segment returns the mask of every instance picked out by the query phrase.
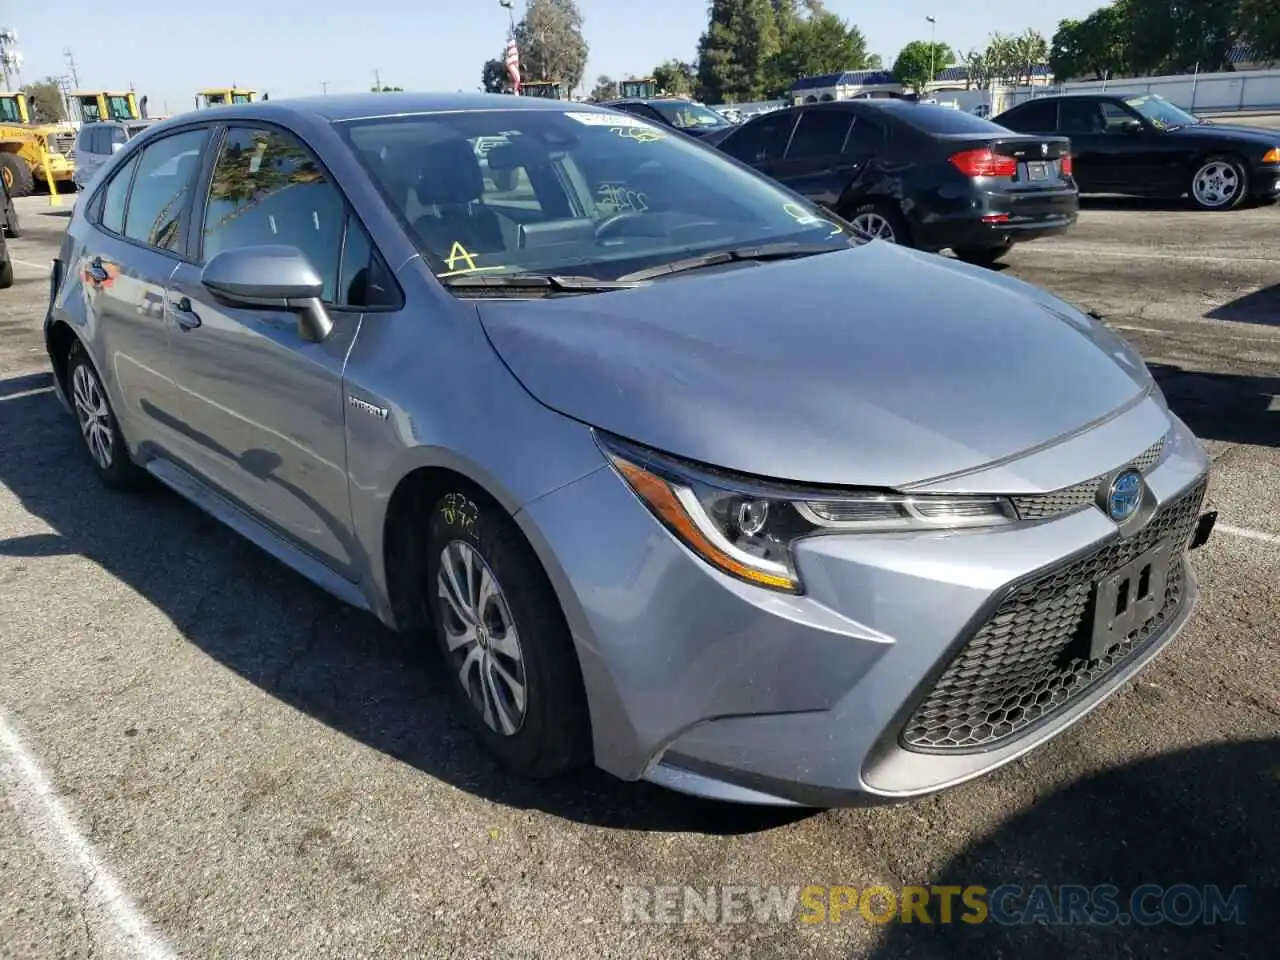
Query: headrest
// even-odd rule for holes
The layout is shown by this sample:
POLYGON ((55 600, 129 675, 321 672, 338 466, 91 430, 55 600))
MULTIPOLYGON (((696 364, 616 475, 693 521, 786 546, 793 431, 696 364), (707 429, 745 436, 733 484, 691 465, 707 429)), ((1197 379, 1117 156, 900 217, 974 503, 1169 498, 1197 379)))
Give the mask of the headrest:
POLYGON ((419 151, 420 171, 416 187, 418 201, 423 204, 436 205, 454 205, 467 204, 480 198, 484 191, 484 181, 480 165, 473 148, 465 139, 457 138, 426 144, 419 151))
POLYGON ((526 138, 517 141, 496 145, 490 148, 486 155, 487 162, 491 170, 511 170, 538 165, 547 161, 547 152, 520 141, 526 138))

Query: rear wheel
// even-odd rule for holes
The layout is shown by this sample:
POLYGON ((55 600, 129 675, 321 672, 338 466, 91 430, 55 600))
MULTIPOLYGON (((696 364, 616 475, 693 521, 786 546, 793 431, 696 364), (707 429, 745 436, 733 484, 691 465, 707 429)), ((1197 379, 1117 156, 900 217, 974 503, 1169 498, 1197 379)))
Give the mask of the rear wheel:
POLYGON ((965 262, 975 265, 988 267, 993 266, 1012 250, 1012 243, 997 247, 957 248, 953 250, 956 257, 965 262))
POLYGON ((7 210, 4 225, 4 233, 6 237, 13 238, 20 238, 23 233, 19 216, 16 209, 10 200, 7 204, 7 210))
POLYGON ((0 153, 0 178, 12 197, 29 196, 34 190, 34 179, 31 169, 21 157, 10 153, 0 153))
POLYGON ((111 489, 130 489, 136 487, 145 475, 131 458, 103 384, 91 361, 80 345, 76 343, 72 347, 68 358, 66 375, 69 393, 86 448, 101 481, 111 489))
POLYGON ((854 239, 861 243, 866 243, 876 239, 908 247, 912 245, 907 226, 902 215, 889 204, 881 202, 861 204, 849 214, 848 219, 853 228, 854 239))
POLYGON ((1196 169, 1191 179, 1189 193, 1192 203, 1198 208, 1204 210, 1228 210, 1237 208, 1243 204, 1248 195, 1248 174, 1243 164, 1231 157, 1220 156, 1209 158, 1196 169))
POLYGON ((565 772, 590 760, 590 732, 585 696, 575 650, 560 606, 539 561, 512 520, 496 502, 462 485, 441 497, 430 512, 425 555, 426 590, 433 623, 451 677, 450 685, 463 713, 486 748, 512 771, 527 777, 548 778, 565 772))
POLYGON ((8 258, 6 252, 0 247, 0 289, 7 289, 13 286, 14 280, 14 275, 12 263, 8 258))

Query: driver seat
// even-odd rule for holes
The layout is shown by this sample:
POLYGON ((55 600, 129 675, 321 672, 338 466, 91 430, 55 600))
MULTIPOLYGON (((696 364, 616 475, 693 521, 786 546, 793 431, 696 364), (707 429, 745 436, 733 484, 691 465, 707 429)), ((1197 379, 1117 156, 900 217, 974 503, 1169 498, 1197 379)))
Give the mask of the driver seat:
POLYGON ((483 173, 472 146, 465 139, 453 138, 428 144, 422 150, 423 160, 415 186, 415 192, 419 203, 434 210, 414 221, 413 228, 429 249, 447 258, 459 243, 469 254, 501 253, 507 249, 500 217, 480 201, 485 191, 483 173))

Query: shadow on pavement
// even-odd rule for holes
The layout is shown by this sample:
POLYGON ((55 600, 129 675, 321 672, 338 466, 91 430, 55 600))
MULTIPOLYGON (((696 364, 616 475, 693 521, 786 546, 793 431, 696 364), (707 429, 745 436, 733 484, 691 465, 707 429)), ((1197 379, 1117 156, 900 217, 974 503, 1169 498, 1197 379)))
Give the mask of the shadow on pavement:
POLYGON ((811 812, 723 805, 686 798, 646 784, 623 783, 593 768, 552 783, 528 782, 509 776, 488 759, 455 714, 434 646, 425 651, 381 626, 373 617, 339 603, 157 483, 137 495, 114 494, 101 487, 90 467, 74 421, 59 406, 48 373, 0 381, 0 483, 14 493, 28 512, 45 522, 53 532, 0 539, 0 556, 23 558, 81 555, 90 559, 164 613, 193 645, 271 695, 352 738, 458 788, 511 807, 534 809, 570 820, 612 828, 732 835, 770 829, 808 817, 811 812))
MULTIPOLYGON (((1019 957, 1078 958, 1129 957, 1275 957, 1280 876, 1280 739, 1209 746, 1152 758, 1072 784, 972 844, 929 881, 934 886, 985 886, 1000 907, 986 923, 896 923, 886 930, 875 960, 1019 957), (1062 916, 1062 894, 1039 923, 1028 922, 1028 908, 1038 904, 1033 887, 1114 885, 1116 914, 1134 917, 1128 922, 1058 924, 1049 919, 1062 916), (1229 905, 1241 904, 1239 914, 1220 913, 1218 923, 1205 923, 1193 906, 1209 902, 1205 887, 1217 887, 1229 905), (1186 896, 1162 900, 1163 890, 1134 897, 1145 883, 1167 889, 1184 884, 1193 889, 1186 896), (1004 884, 1023 888, 1006 899, 993 895, 1004 884), (1161 920, 1158 911, 1162 903, 1179 922, 1161 920), (1235 901, 1229 900, 1237 887, 1244 887, 1235 901)), ((955 918, 964 914, 958 897, 955 918)))
POLYGON ((1273 326, 1280 326, 1280 284, 1275 284, 1238 298, 1205 314, 1207 319, 1273 326))
MULTIPOLYGON (((1091 195, 1080 197, 1081 209, 1142 212, 1195 212, 1186 199, 1134 197, 1115 195, 1091 195)), ((1215 212, 1207 216, 1219 216, 1215 212)))
POLYGON ((1280 447, 1280 382, 1280 378, 1192 371, 1167 363, 1149 363, 1149 368, 1165 394, 1172 409, 1201 439, 1280 447))

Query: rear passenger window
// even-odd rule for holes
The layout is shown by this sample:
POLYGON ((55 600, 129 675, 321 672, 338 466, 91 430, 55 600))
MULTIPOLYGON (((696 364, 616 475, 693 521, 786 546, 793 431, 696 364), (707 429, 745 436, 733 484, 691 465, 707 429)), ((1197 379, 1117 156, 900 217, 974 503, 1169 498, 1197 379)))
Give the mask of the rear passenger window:
POLYGON ((269 128, 230 128, 213 170, 203 228, 203 256, 206 261, 225 250, 262 245, 288 245, 302 252, 325 280, 324 300, 335 303, 343 239, 344 203, 338 189, 330 182, 313 153, 291 134, 269 128))
POLYGON ((206 138, 206 130, 199 129, 174 134, 152 142, 142 153, 130 196, 123 233, 126 237, 163 250, 180 250, 183 238, 183 223, 188 197, 199 167, 201 149, 206 138))
POLYGON ((1058 105, 1056 101, 1031 102, 1019 108, 1002 121, 996 122, 1010 129, 1020 132, 1053 132, 1057 131, 1058 113, 1058 105))
POLYGON ((864 116, 858 116, 849 134, 845 144, 844 153, 848 155, 863 155, 876 152, 886 139, 886 132, 884 127, 875 121, 871 120, 864 116))
POLYGON ((107 230, 117 234, 124 234, 125 207, 131 182, 138 165, 138 157, 136 153, 112 178, 104 192, 102 205, 101 224, 107 230))
POLYGON ((725 153, 746 164, 757 164, 783 158, 795 124, 796 116, 793 112, 780 112, 747 122, 727 137, 718 147, 725 153))
POLYGON ((802 115, 787 151, 787 158, 798 160, 840 155, 853 118, 846 110, 817 109, 808 111, 802 115))

